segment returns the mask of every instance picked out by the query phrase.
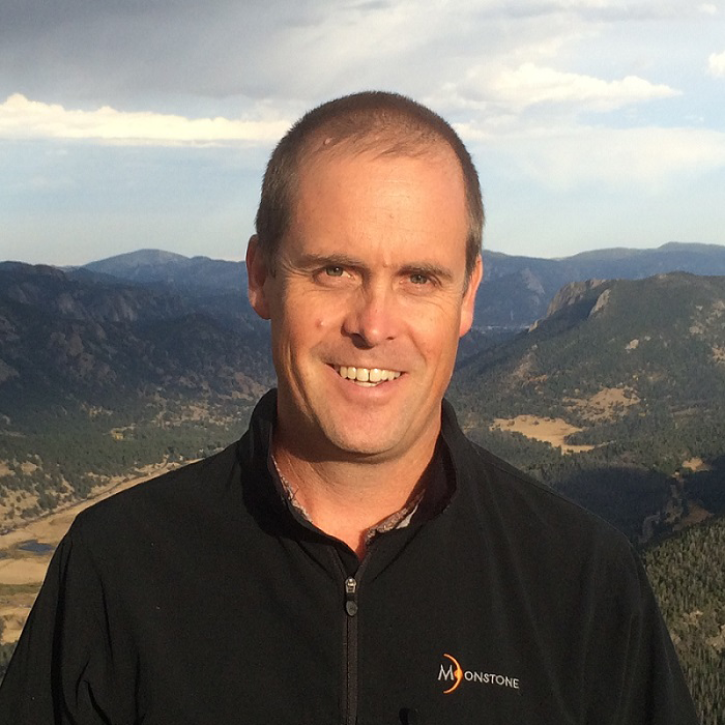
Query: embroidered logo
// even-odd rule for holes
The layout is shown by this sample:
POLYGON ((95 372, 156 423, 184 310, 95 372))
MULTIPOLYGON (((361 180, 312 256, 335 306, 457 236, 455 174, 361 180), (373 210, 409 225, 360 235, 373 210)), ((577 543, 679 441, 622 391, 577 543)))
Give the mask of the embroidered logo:
POLYGON ((457 690, 463 682, 471 682, 485 685, 503 687, 519 690, 520 686, 519 678, 511 677, 489 672, 464 670, 457 659, 446 652, 443 656, 449 661, 440 665, 438 680, 448 685, 442 694, 450 694, 457 690))

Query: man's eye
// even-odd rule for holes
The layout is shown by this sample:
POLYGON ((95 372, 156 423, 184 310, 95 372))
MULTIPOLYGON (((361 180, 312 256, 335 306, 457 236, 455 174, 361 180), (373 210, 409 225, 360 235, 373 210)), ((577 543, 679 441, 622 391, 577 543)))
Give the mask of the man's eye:
POLYGON ((430 278, 424 274, 410 274, 410 280, 413 284, 418 285, 424 285, 430 282, 430 278))
POLYGON ((342 267, 338 266, 329 266, 324 269, 326 275, 332 277, 341 277, 344 271, 342 267))

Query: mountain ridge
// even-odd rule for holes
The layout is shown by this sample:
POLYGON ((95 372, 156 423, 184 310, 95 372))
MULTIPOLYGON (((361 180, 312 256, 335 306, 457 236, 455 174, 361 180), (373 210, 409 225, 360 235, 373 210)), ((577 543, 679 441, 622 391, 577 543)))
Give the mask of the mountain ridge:
MULTIPOLYGON (((484 276, 476 301, 474 324, 482 331, 510 333, 524 329, 546 315, 548 304, 556 292, 567 283, 594 278, 601 279, 624 278, 637 279, 664 272, 683 271, 699 274, 725 274, 725 246, 697 243, 669 242, 655 249, 614 248, 590 251, 555 259, 540 258, 483 250, 484 276)), ((145 249, 101 259, 69 270, 70 274, 78 276, 90 273, 108 275, 137 284, 159 285, 197 296, 229 294, 220 307, 228 306, 237 294, 239 298, 233 304, 253 318, 246 299, 246 269, 244 263, 212 259, 204 256, 189 257, 161 250, 145 249)))

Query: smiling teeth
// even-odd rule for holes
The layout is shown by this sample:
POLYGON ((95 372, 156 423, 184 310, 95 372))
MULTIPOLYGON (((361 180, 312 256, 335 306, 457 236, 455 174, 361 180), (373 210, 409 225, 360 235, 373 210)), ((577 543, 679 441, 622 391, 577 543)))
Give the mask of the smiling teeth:
POLYGON ((342 366, 336 369, 341 377, 363 383, 377 383, 396 379, 401 376, 401 372, 375 368, 371 369, 367 368, 348 366, 342 366))

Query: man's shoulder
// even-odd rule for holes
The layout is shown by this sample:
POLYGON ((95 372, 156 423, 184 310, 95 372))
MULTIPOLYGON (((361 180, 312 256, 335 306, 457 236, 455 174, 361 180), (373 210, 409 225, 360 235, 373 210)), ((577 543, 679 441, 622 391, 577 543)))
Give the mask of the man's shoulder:
POLYGON ((128 532, 147 522, 188 515, 203 515, 204 510, 213 510, 231 490, 236 477, 238 441, 211 457, 184 465, 132 486, 93 504, 79 514, 74 523, 74 531, 82 530, 92 535, 121 530, 128 532))
POLYGON ((471 451, 465 460, 466 471, 462 474, 467 477, 472 495, 484 501, 491 499, 483 505, 494 505, 496 510, 502 517, 521 530, 531 529, 536 536, 549 535, 552 539, 574 546, 603 546, 612 551, 616 550, 621 554, 631 553, 631 541, 612 524, 474 442, 467 439, 471 451))
POLYGON ((482 479, 494 486, 503 488, 499 493, 517 492, 537 499, 548 500, 551 496, 558 503, 565 505, 576 505, 536 479, 530 474, 498 456, 474 441, 466 438, 472 454, 468 457, 469 472, 473 473, 478 479, 482 479))

